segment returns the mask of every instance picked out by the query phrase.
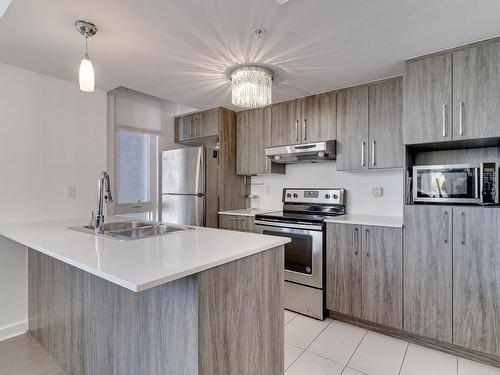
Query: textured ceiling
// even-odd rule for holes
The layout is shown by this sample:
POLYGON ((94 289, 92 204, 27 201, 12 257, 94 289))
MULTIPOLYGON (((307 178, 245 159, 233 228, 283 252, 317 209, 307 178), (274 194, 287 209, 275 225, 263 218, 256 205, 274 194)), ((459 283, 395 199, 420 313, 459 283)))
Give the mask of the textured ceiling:
POLYGON ((221 105, 230 107, 230 88, 226 72, 233 65, 252 62, 264 64, 276 71, 273 100, 278 101, 352 85, 403 73, 403 59, 500 34, 500 0, 292 0, 281 6, 274 0, 55 0, 13 0, 0 22, 0 61, 64 79, 76 81, 84 42, 72 24, 78 19, 85 19, 97 24, 100 32, 89 41, 89 52, 95 68, 97 87, 106 90, 124 86, 200 109, 221 105), (252 32, 257 25, 266 28, 265 38, 257 39, 252 32))

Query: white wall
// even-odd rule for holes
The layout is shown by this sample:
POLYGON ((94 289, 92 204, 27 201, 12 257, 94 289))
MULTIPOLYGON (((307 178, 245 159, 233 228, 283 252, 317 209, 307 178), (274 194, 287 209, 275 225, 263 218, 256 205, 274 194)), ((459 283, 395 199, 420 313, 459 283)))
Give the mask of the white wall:
MULTIPOLYGON (((88 218, 95 205, 96 183, 99 173, 106 168, 106 118, 107 114, 106 93, 97 89, 93 94, 80 92, 76 83, 65 81, 0 63, 0 222, 15 222, 77 217, 88 218), (73 200, 66 200, 66 184, 77 185, 77 197, 73 200)), ((26 248, 0 237, 0 339, 18 333, 26 326, 26 248)))
POLYGON ((251 179, 252 185, 251 189, 252 195, 257 195, 256 199, 252 199, 251 207, 281 209, 282 189, 286 187, 308 188, 319 187, 347 188, 347 212, 351 213, 381 215, 386 216, 402 216, 403 208, 403 170, 394 170, 351 172, 341 172, 336 170, 336 162, 329 162, 320 164, 299 164, 287 165, 286 175, 256 176, 251 179), (371 186, 383 186, 383 196, 379 198, 372 197, 371 186))

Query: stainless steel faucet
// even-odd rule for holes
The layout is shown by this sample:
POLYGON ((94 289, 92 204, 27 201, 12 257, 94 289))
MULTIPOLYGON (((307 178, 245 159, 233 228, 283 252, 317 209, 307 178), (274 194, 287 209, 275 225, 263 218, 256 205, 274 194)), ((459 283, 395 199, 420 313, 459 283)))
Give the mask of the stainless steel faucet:
POLYGON ((104 202, 109 203, 113 203, 113 197, 112 199, 110 180, 108 172, 102 172, 97 184, 97 213, 95 219, 95 234, 103 234, 104 214, 104 202))

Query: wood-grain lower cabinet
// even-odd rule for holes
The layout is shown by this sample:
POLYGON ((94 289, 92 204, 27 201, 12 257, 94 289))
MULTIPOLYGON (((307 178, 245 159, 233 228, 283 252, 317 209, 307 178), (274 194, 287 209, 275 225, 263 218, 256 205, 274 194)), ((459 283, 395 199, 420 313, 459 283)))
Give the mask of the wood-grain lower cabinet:
POLYGON ((402 230, 398 228, 370 226, 363 226, 362 241, 363 246, 362 263, 362 319, 374 322, 383 325, 401 329, 403 324, 402 317, 403 300, 402 291, 402 230))
POLYGON ((362 250, 361 245, 361 226, 331 223, 327 223, 327 236, 326 240, 327 262, 326 268, 327 272, 327 307, 328 309, 339 313, 361 318, 361 254, 362 250))
POLYGON ((404 330, 415 334, 450 343, 452 342, 452 321, 453 317, 452 294, 453 273, 452 224, 452 208, 447 206, 429 205, 404 206, 404 259, 403 263, 404 283, 404 330))
POLYGON ((500 356, 500 209, 493 207, 453 207, 453 271, 454 275, 453 290, 453 340, 454 344, 493 355, 500 356))
POLYGON ((399 228, 327 223, 327 308, 335 312, 359 318, 380 324, 401 329, 402 325, 402 230, 399 228))
POLYGON ((219 228, 222 229, 241 231, 248 232, 254 232, 255 230, 254 217, 237 215, 229 215, 219 214, 219 228))

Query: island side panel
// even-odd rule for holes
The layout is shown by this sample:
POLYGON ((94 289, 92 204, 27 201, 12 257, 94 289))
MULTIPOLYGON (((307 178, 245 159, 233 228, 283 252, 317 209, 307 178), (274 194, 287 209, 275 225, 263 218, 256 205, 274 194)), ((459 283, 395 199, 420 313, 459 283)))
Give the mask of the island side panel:
POLYGON ((162 374, 196 375, 198 366, 197 320, 198 316, 196 280, 195 276, 182 279, 139 293, 133 292, 30 249, 29 254, 29 280, 28 284, 29 332, 67 371, 75 375, 84 374, 100 375, 121 374, 162 374))
POLYGON ((284 371, 284 316, 283 295, 284 273, 284 246, 276 248, 205 271, 198 275, 199 335, 199 375, 281 375, 284 371))

